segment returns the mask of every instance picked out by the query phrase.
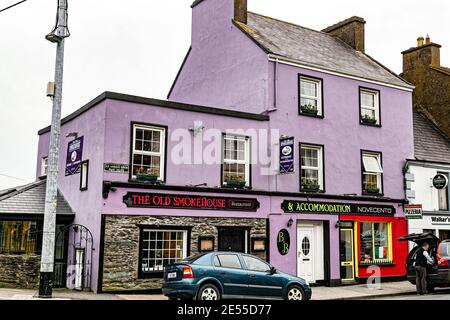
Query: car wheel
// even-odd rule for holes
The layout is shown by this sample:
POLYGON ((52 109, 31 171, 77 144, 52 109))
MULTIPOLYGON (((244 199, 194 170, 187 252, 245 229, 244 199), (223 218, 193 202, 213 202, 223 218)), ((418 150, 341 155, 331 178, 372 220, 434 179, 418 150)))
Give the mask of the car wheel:
POLYGON ((304 289, 297 285, 292 285, 294 286, 290 286, 287 292, 286 300, 306 300, 304 289))
POLYGON ((216 286, 212 284, 204 284, 200 289, 197 295, 197 300, 220 300, 220 292, 216 286))

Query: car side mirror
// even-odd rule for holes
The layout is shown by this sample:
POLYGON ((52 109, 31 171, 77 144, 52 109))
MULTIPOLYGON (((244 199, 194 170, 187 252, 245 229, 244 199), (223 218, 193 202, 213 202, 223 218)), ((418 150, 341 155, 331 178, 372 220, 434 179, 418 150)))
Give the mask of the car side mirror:
POLYGON ((270 271, 269 272, 270 276, 271 275, 275 274, 277 270, 276 269, 275 267, 271 267, 270 271))

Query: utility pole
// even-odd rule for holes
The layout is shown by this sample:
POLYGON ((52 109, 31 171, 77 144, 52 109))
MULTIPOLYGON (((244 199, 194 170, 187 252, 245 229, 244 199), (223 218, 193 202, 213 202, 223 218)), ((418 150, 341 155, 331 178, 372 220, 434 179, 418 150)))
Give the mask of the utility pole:
POLYGON ((67 25, 68 16, 67 12, 68 6, 67 0, 58 0, 58 7, 56 20, 56 24, 52 32, 45 36, 47 40, 57 44, 55 72, 55 89, 53 101, 52 116, 48 161, 49 161, 47 174, 46 191, 43 234, 40 272, 39 293, 39 297, 48 298, 52 298, 54 263, 55 241, 56 218, 57 198, 57 187, 60 137, 61 125, 61 113, 62 91, 63 75, 64 53, 64 39, 70 35, 67 25))

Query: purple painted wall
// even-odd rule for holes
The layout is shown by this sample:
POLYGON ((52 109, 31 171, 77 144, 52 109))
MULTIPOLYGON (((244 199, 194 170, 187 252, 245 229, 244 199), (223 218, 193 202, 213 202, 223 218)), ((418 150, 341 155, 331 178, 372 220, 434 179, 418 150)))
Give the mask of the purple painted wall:
POLYGON ((264 111, 267 106, 268 93, 267 89, 268 74, 267 55, 231 22, 234 15, 234 1, 209 0, 202 2, 193 8, 192 27, 192 49, 168 99, 174 101, 232 109, 238 109, 258 113, 264 111))

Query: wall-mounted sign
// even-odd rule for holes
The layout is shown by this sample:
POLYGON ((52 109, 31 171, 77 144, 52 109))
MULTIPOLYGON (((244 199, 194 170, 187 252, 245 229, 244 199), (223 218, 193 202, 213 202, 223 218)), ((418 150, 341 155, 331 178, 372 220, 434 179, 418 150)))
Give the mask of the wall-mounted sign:
POLYGON ((66 162, 65 176, 68 176, 80 173, 82 159, 83 147, 83 143, 84 137, 80 137, 78 138, 73 140, 68 143, 67 155, 66 162))
POLYGON ((318 202, 296 201, 286 200, 282 202, 281 207, 285 213, 316 213, 320 214, 353 215, 372 215, 393 216, 396 212, 395 206, 365 204, 331 203, 318 202))
POLYGON ((288 138, 281 138, 280 141, 280 161, 279 159, 280 167, 280 174, 293 173, 294 171, 294 140, 293 136, 288 138))
POLYGON ((432 182, 434 187, 439 190, 442 189, 446 188, 448 185, 448 179, 446 175, 442 174, 438 174, 436 175, 435 175, 432 182))
POLYGON ((431 223, 434 225, 450 225, 450 216, 431 216, 431 223))
POLYGON ((290 237, 289 232, 285 229, 283 229, 279 231, 277 235, 277 244, 278 250, 281 255, 285 255, 289 252, 290 244, 290 237))
POLYGON ((418 205, 413 204, 409 205, 405 205, 404 207, 404 211, 406 219, 421 219, 423 218, 423 214, 422 205, 418 205))
POLYGON ((184 209, 207 210, 239 211, 256 212, 260 205, 257 199, 247 198, 210 197, 209 196, 189 195, 168 194, 152 193, 141 193, 129 192, 123 197, 123 201, 128 207, 147 208, 163 208, 184 209))
POLYGON ((129 165, 127 164, 108 163, 104 163, 104 172, 115 173, 128 174, 129 172, 129 165))

